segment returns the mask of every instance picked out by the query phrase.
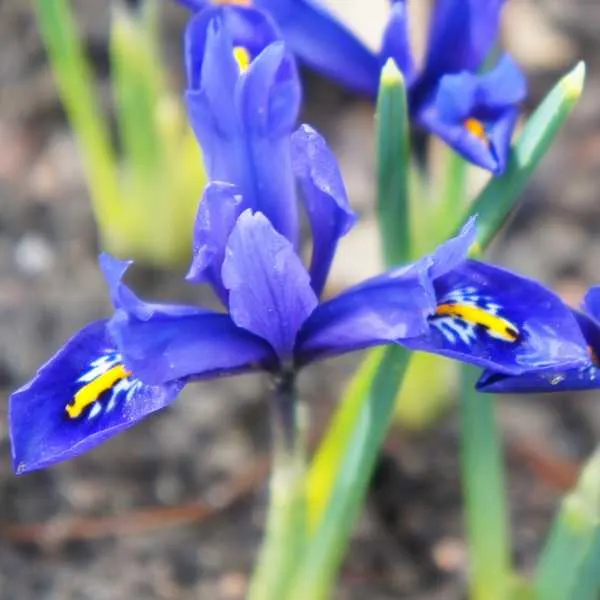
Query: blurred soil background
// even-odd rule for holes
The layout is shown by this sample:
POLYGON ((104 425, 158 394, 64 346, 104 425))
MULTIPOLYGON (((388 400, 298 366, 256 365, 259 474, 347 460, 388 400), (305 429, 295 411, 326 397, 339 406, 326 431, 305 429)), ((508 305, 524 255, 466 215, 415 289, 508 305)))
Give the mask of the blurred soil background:
MULTIPOLYGON (((268 437, 263 380, 251 376, 194 385, 172 407, 77 460, 18 478, 11 473, 6 422, 6 399, 11 390, 26 381, 60 344, 88 321, 107 315, 111 309, 96 261, 98 251, 80 159, 59 102, 29 2, 0 0, 0 403, 0 600, 234 600, 243 598, 249 572, 259 546, 265 501, 268 437)), ((600 5, 583 0, 510 0, 504 14, 503 41, 527 71, 531 88, 525 110, 534 108, 555 80, 580 57, 587 61, 588 77, 585 95, 528 188, 523 210, 494 250, 493 260, 554 285, 571 302, 578 303, 586 286, 600 279, 600 5)), ((466 565, 458 476, 457 420, 452 411, 437 426, 420 433, 393 430, 373 481, 368 506, 356 528, 352 546, 340 577, 336 599, 374 599, 457 600, 464 597, 466 565)), ((531 570, 561 493, 572 484, 581 461, 591 452, 600 433, 600 407, 596 394, 556 395, 546 397, 504 398, 499 402, 507 446, 508 476, 516 563, 525 574, 531 570)), ((315 76, 306 75, 306 119, 326 133, 340 159, 353 204, 362 216, 360 227, 343 245, 332 282, 341 287, 378 269, 373 218, 372 106, 315 76)), ((99 93, 109 111, 107 44, 109 2, 82 0, 75 2, 82 32, 100 78, 99 93)), ((325 363, 302 374, 303 390, 320 422, 326 418, 359 357, 325 363)), ((186 11, 164 6, 165 54, 174 86, 181 87, 180 33, 186 11)), ((177 275, 138 269, 133 280, 148 297, 191 298, 177 275)), ((336 6, 373 42, 384 18, 369 1, 336 2, 336 6)))

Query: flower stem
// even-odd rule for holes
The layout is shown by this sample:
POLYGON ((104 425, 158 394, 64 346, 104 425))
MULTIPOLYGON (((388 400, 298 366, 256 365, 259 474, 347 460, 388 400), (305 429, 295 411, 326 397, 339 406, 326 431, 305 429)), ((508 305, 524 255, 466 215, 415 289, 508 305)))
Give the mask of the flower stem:
POLYGON ((462 390, 460 408, 461 432, 461 468, 470 564, 470 600, 505 600, 508 593, 510 562, 509 532, 500 434, 494 414, 494 396, 486 394, 480 394, 475 391, 476 369, 464 364, 462 374, 462 390))
POLYGON ((247 600, 281 600, 284 596, 295 567, 305 548, 307 531, 306 504, 306 418, 305 409, 296 394, 294 373, 283 373, 275 379, 271 401, 272 435, 272 466, 270 484, 270 497, 266 522, 266 535, 258 562, 253 575, 247 600))

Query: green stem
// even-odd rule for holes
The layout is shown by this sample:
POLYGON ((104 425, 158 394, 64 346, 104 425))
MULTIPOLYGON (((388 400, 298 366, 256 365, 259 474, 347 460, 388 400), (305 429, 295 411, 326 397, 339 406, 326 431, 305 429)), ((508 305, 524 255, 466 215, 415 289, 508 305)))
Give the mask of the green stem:
POLYGON ((500 434, 494 414, 494 396, 487 394, 478 394, 474 388, 478 370, 471 366, 464 364, 462 374, 462 390, 460 406, 461 436, 461 468, 470 564, 470 600, 506 600, 508 592, 510 567, 510 553, 509 530, 506 503, 503 461, 500 434))
POLYGON ((335 482, 326 503, 326 507, 311 537, 309 545, 287 595, 285 600, 325 600, 330 597, 334 580, 347 547, 353 526, 363 504, 374 467, 393 417, 397 393, 406 369, 410 352, 401 346, 392 345, 383 349, 380 363, 365 395, 360 397, 361 401, 354 427, 346 444, 338 472, 334 474, 335 482))
POLYGON ((272 396, 272 463, 270 485, 270 496, 267 517, 265 538, 259 559, 253 575, 247 600, 281 600, 287 590, 296 565, 305 548, 307 530, 306 507, 306 414, 296 395, 294 374, 290 373, 283 373, 274 381, 274 392, 272 396))

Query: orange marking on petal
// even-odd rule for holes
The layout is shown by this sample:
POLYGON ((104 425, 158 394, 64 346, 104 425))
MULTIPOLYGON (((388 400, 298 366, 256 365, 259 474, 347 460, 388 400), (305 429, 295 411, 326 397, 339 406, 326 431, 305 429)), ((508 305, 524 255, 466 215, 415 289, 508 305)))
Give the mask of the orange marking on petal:
POLYGON ((475 118, 471 117, 464 121, 464 125, 468 132, 482 141, 488 142, 488 138, 486 130, 484 124, 479 120, 475 118))

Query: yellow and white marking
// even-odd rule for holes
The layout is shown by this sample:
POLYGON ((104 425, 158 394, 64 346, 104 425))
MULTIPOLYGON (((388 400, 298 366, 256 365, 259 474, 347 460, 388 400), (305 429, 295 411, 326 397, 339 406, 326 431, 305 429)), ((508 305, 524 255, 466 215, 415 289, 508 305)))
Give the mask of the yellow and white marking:
POLYGON ((138 380, 130 379, 131 373, 123 364, 120 355, 113 353, 101 357, 90 363, 90 368, 78 379, 78 383, 83 384, 66 405, 65 410, 67 417, 72 420, 79 419, 88 408, 87 419, 93 419, 103 412, 110 412, 116 406, 118 399, 129 400, 138 385, 138 380), (105 402, 100 402, 101 397, 105 402))
POLYGON ((475 288, 470 287, 460 290, 454 290, 441 300, 437 307, 435 312, 430 318, 431 324, 437 328, 451 344, 455 344, 459 342, 469 345, 483 332, 488 336, 507 343, 516 343, 520 338, 519 328, 510 321, 499 315, 500 306, 486 297, 480 296, 475 288))

